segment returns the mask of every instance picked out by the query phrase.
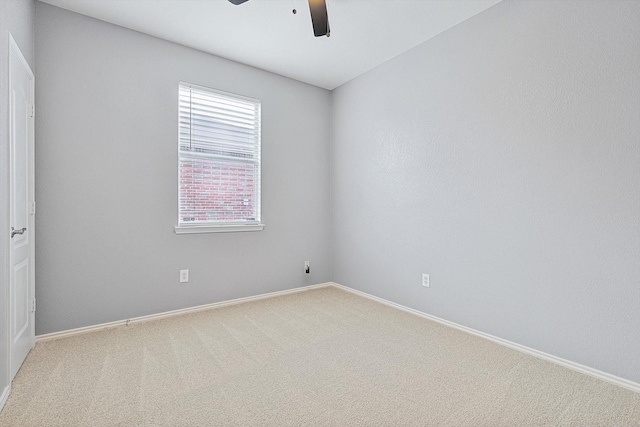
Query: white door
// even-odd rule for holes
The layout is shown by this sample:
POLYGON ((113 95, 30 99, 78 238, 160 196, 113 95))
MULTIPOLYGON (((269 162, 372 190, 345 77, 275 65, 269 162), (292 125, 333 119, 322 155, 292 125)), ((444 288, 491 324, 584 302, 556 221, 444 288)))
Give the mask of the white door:
POLYGON ((34 76, 13 38, 10 35, 9 78, 9 112, 10 186, 9 215, 11 228, 10 233, 10 284, 9 307, 10 319, 9 323, 10 349, 10 379, 15 376, 27 355, 35 343, 34 250, 34 216, 35 211, 34 194, 34 76))

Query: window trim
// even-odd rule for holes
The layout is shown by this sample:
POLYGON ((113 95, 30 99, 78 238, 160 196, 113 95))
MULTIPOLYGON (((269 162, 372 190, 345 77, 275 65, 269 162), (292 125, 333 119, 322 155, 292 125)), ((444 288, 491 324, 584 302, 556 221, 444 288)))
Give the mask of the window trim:
MULTIPOLYGON (((180 207, 178 202, 176 208, 176 217, 177 223, 174 227, 174 231, 176 235, 187 234, 192 234, 230 232, 262 231, 266 225, 262 221, 248 222, 237 222, 215 223, 211 222, 196 224, 192 224, 180 223, 180 207)), ((261 116, 261 100, 245 96, 183 81, 178 81, 178 99, 181 86, 187 86, 199 90, 210 92, 224 96, 256 103, 259 105, 261 116)), ((261 136, 262 130, 260 125, 259 133, 260 137, 259 164, 259 177, 258 208, 261 219, 262 215, 262 169, 262 145, 261 136)), ((179 200, 180 190, 180 138, 180 127, 179 124, 177 130, 178 138, 177 151, 178 161, 176 161, 177 166, 177 174, 176 178, 178 194, 177 200, 179 200)), ((180 108, 178 108, 178 118, 180 115, 180 108)))
POLYGON ((202 225, 198 226, 194 225, 190 226, 175 226, 174 228, 175 234, 193 234, 208 233, 231 232, 236 232, 259 231, 263 230, 266 224, 247 224, 243 223, 241 224, 215 225, 202 225))

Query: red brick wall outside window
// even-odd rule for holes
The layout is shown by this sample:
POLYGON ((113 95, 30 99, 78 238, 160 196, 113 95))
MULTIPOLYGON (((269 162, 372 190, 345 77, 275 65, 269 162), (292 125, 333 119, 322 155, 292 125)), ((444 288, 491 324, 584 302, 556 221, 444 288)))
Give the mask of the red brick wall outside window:
POLYGON ((238 221, 253 220, 255 215, 252 209, 254 198, 255 165, 245 163, 229 163, 206 159, 183 159, 180 163, 180 189, 179 214, 182 222, 201 221, 238 221))

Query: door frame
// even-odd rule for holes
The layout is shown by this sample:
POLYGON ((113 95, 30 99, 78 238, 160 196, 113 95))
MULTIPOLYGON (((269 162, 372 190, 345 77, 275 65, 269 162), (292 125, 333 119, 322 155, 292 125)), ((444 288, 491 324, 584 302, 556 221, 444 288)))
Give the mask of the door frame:
MULTIPOLYGON (((27 227, 29 227, 29 256, 30 260, 29 271, 29 293, 35 308, 35 170, 35 152, 35 76, 11 33, 9 32, 8 79, 8 99, 9 121, 7 131, 8 151, 9 193, 9 203, 7 204, 9 225, 10 228, 13 222, 11 202, 13 201, 13 186, 12 182, 13 174, 11 137, 13 118, 11 109, 12 65, 15 59, 30 77, 30 97, 29 101, 32 106, 32 114, 29 122, 28 161, 28 198, 30 205, 29 219, 27 227)), ((12 321, 14 308, 12 302, 13 295, 11 291, 13 278, 13 254, 11 248, 10 230, 7 230, 8 236, 6 244, 9 265, 9 282, 7 288, 7 344, 8 354, 6 370, 10 388, 13 379, 11 375, 12 343, 12 321)), ((30 326, 32 339, 31 348, 35 347, 35 310, 30 311, 30 326)))

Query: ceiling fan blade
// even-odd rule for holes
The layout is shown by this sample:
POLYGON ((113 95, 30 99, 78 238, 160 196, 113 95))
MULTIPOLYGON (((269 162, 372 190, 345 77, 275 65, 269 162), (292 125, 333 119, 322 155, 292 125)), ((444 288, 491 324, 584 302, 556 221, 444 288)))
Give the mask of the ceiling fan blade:
POLYGON ((330 33, 328 17, 325 0, 308 0, 314 32, 315 37, 323 36, 327 35, 328 37, 330 33))
POLYGON ((227 0, 231 3, 235 5, 239 5, 249 0, 227 0))

